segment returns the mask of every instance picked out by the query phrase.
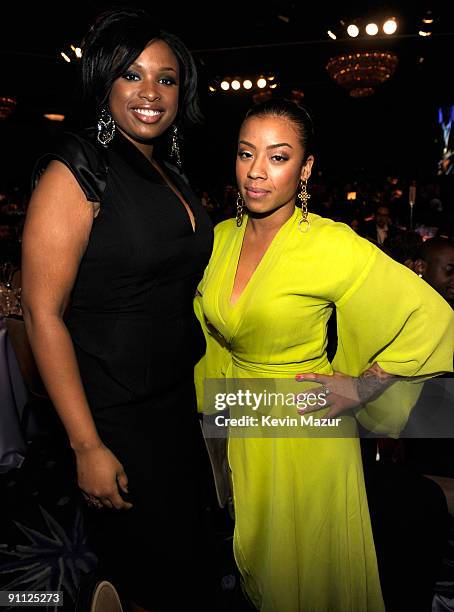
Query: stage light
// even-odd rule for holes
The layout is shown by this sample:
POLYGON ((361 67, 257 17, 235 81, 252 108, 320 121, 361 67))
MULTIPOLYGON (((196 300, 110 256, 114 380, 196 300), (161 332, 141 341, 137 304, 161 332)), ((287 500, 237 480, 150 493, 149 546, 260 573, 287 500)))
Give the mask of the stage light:
POLYGON ((247 79, 243 81, 243 88, 247 90, 251 89, 253 85, 252 81, 248 79, 247 79))
POLYGON ((269 86, 271 88, 269 89, 273 89, 277 88, 278 85, 276 84, 278 83, 274 83, 269 86))
POLYGON ((257 80, 257 86, 262 89, 266 87, 267 83, 266 79, 262 77, 257 80))
POLYGON ((231 84, 232 89, 236 91, 240 89, 241 88, 241 84, 240 81, 239 81, 235 79, 235 80, 232 81, 231 84))
POLYGON ((368 23, 366 27, 366 33, 371 36, 373 36, 377 34, 379 29, 376 23, 368 23))
POLYGON ((230 84, 229 82, 224 80, 224 81, 221 82, 221 89, 223 89, 225 91, 229 90, 230 86, 230 84))
POLYGON ((71 61, 67 54, 63 52, 61 52, 61 55, 64 60, 69 63, 71 62, 71 61))
POLYGON ((353 38, 355 38, 358 36, 359 32, 358 26, 357 26, 353 23, 352 23, 348 26, 347 30, 347 34, 353 38))
POLYGON ((420 36, 425 37, 431 36, 432 32, 420 30, 419 32, 418 32, 420 36))
POLYGON ((209 90, 211 93, 215 93, 216 92, 216 88, 211 85, 209 86, 209 90))
POLYGON ((330 38, 334 40, 338 39, 337 38, 337 36, 330 30, 328 30, 327 33, 330 38))
POLYGON ((391 35, 395 33, 397 29, 397 23, 395 19, 396 18, 389 18, 383 25, 383 32, 388 35, 391 35))

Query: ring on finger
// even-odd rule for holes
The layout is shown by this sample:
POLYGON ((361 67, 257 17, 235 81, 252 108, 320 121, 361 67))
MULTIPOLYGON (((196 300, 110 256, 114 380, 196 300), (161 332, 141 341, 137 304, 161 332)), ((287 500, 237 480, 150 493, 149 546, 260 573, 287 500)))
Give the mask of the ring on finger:
POLYGON ((331 390, 325 385, 323 385, 322 390, 322 391, 325 396, 329 396, 327 395, 331 394, 331 390))
POLYGON ((87 503, 89 506, 97 509, 102 508, 103 504, 102 503, 99 499, 91 497, 89 497, 87 501, 87 503))

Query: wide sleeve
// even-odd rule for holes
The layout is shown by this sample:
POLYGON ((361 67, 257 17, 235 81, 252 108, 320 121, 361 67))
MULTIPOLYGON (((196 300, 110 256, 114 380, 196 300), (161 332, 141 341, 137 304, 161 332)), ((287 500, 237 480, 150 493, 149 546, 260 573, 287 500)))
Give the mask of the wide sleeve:
POLYGON ((406 423, 410 412, 422 390, 419 380, 445 372, 452 371, 454 344, 454 314, 447 302, 431 287, 413 272, 393 260, 378 249, 374 248, 365 262, 360 278, 351 278, 351 289, 336 301, 338 336, 338 349, 332 364, 335 370, 357 376, 376 362, 384 371, 405 379, 394 384, 379 398, 357 413, 358 420, 368 429, 377 432, 396 436, 406 423))
POLYGON ((54 159, 64 163, 73 174, 86 197, 89 202, 100 202, 106 186, 107 176, 107 163, 105 151, 91 142, 89 139, 77 134, 68 132, 62 135, 61 139, 53 146, 51 150, 39 158, 35 165, 32 177, 32 189, 34 189, 49 163, 54 159))
POLYGON ((352 375, 358 375, 375 362, 386 372, 402 377, 428 376, 452 370, 454 342, 454 314, 447 302, 431 287, 413 272, 393 260, 379 250, 374 248, 365 265, 360 279, 352 279, 352 288, 336 302, 339 346, 333 363, 336 369, 343 370, 352 375))

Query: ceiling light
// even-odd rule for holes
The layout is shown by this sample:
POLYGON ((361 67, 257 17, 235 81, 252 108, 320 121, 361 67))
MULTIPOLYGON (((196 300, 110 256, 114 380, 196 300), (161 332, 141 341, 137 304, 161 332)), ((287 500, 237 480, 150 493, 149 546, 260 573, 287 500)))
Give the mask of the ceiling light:
POLYGON ((398 61, 397 55, 389 52, 373 51, 360 51, 362 52, 348 53, 330 59, 326 67, 331 78, 339 85, 346 88, 352 97, 357 98, 372 95, 377 87, 389 80, 395 71, 398 61))
POLYGON ((257 86, 262 89, 266 87, 267 83, 266 79, 262 77, 257 80, 257 86))
POLYGON ((353 24, 350 24, 347 29, 347 32, 350 37, 357 37, 359 34, 359 30, 357 26, 353 24))
POLYGON ((397 28, 397 23, 395 19, 396 18, 389 18, 383 25, 383 32, 388 35, 394 34, 396 32, 397 28))
POLYGON ((224 80, 225 81, 222 81, 220 85, 222 90, 226 91, 229 90, 230 86, 230 84, 229 82, 224 80))
POLYGON ((338 39, 337 38, 337 36, 330 30, 328 30, 327 33, 330 38, 334 40, 338 39))
POLYGON ((379 29, 376 23, 368 23, 366 27, 366 33, 371 36, 373 36, 377 34, 379 29))
POLYGON ((241 88, 241 84, 240 81, 235 79, 235 80, 232 81, 231 84, 232 89, 236 91, 240 89, 241 88))
POLYGON ((247 79, 243 81, 243 88, 247 90, 251 89, 253 85, 252 81, 248 79, 247 79))

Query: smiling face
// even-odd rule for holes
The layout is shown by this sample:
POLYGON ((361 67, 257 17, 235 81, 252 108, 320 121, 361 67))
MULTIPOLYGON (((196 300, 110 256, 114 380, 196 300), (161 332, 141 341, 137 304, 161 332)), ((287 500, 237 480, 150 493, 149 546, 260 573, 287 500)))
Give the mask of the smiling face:
POLYGON ((167 44, 161 40, 154 40, 148 45, 124 74, 114 81, 109 98, 109 105, 112 116, 120 132, 146 154, 152 152, 152 141, 163 133, 172 123, 176 116, 178 108, 179 82, 179 65, 176 56, 167 44))
POLYGON ((304 163, 304 152, 296 126, 287 118, 271 115, 253 116, 245 120, 240 130, 236 168, 236 172, 238 187, 249 212, 253 215, 267 216, 287 206, 289 215, 293 212, 300 181, 309 178, 314 158, 310 155, 304 163))

